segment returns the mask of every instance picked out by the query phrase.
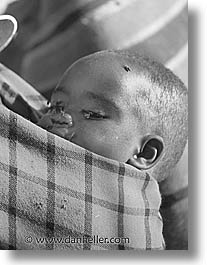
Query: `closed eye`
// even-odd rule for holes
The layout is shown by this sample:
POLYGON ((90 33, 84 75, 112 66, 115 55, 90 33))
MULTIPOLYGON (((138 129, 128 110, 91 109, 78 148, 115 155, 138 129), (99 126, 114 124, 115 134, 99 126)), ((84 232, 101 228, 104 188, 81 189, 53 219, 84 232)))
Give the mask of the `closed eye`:
POLYGON ((106 119, 109 117, 104 114, 106 113, 99 111, 101 112, 96 112, 88 110, 84 110, 80 111, 82 112, 84 118, 90 120, 99 120, 106 119))

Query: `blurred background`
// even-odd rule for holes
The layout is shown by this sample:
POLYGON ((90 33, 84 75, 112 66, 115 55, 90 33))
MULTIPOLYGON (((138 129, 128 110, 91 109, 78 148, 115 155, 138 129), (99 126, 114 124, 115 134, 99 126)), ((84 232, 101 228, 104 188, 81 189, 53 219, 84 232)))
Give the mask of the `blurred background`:
POLYGON ((1 0, 0 5, 0 12, 12 15, 16 17, 19 23, 19 31, 16 38, 4 52, 0 54, 0 61, 15 71, 30 83, 45 96, 49 98, 52 90, 56 85, 60 77, 69 65, 82 56, 104 49, 125 49, 151 56, 163 63, 176 73, 183 81, 187 86, 188 72, 187 66, 188 44, 188 36, 187 0, 181 0, 75 0, 18 0, 14 1, 10 0, 1 0))

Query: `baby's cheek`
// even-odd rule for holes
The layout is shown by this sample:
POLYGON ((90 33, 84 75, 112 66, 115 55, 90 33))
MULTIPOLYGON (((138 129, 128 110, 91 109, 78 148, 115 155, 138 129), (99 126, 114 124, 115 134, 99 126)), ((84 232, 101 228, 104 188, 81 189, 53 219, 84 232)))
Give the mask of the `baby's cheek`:
POLYGON ((89 134, 87 134, 79 135, 79 142, 75 142, 79 145, 93 152, 106 157, 123 162, 126 162, 129 158, 129 153, 128 149, 130 149, 130 146, 128 142, 121 136, 116 133, 113 132, 105 134, 103 132, 98 134, 96 130, 95 130, 89 134))
POLYGON ((108 138, 105 138, 103 142, 103 149, 108 156, 107 157, 117 160, 121 162, 126 162, 131 157, 133 148, 133 143, 134 141, 132 135, 128 135, 123 131, 117 129, 117 131, 114 131, 109 134, 108 133, 108 138))

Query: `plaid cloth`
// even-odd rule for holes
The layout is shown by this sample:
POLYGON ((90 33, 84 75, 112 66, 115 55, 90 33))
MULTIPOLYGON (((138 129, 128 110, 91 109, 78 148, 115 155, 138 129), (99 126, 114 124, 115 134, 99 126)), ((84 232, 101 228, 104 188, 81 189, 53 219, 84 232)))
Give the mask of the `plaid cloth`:
POLYGON ((90 152, 61 138, 46 131, 8 109, 0 102, 0 145, 1 149, 0 156, 0 242, 1 248, 8 249, 56 249, 113 250, 118 249, 133 250, 160 250, 164 248, 164 243, 162 233, 162 221, 159 211, 161 199, 157 182, 148 174, 134 168, 129 165, 111 160, 90 152))

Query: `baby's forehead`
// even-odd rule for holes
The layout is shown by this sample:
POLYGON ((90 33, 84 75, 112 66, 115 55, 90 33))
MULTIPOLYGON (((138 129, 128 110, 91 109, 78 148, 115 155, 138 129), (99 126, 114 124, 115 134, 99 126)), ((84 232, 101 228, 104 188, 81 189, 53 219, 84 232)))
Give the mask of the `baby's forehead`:
POLYGON ((135 79, 136 79, 138 74, 140 74, 135 65, 128 61, 123 59, 117 58, 113 56, 97 56, 93 56, 85 57, 77 61, 72 65, 68 69, 64 74, 61 83, 70 83, 77 82, 83 79, 86 81, 93 81, 93 83, 100 84, 110 81, 113 83, 117 83, 121 86, 128 82, 128 83, 132 84, 135 79))
POLYGON ((68 69, 63 76, 56 90, 57 91, 62 91, 68 95, 72 90, 79 90, 78 92, 84 93, 87 89, 96 92, 103 92, 107 95, 111 96, 124 97, 128 101, 128 104, 132 103, 139 87, 144 88, 145 86, 149 86, 149 82, 147 82, 145 77, 142 73, 138 71, 137 67, 128 61, 123 59, 118 58, 118 59, 111 56, 91 56, 81 59, 76 62, 70 67, 68 69))
POLYGON ((70 74, 74 75, 75 74, 77 76, 85 74, 89 76, 88 77, 96 75, 97 77, 101 77, 114 76, 114 78, 118 78, 120 73, 122 75, 124 74, 123 69, 124 69, 121 64, 121 62, 117 59, 111 58, 107 56, 108 57, 97 57, 93 56, 91 57, 85 57, 77 61, 72 65, 70 66, 66 72, 65 76, 70 76, 70 74))

